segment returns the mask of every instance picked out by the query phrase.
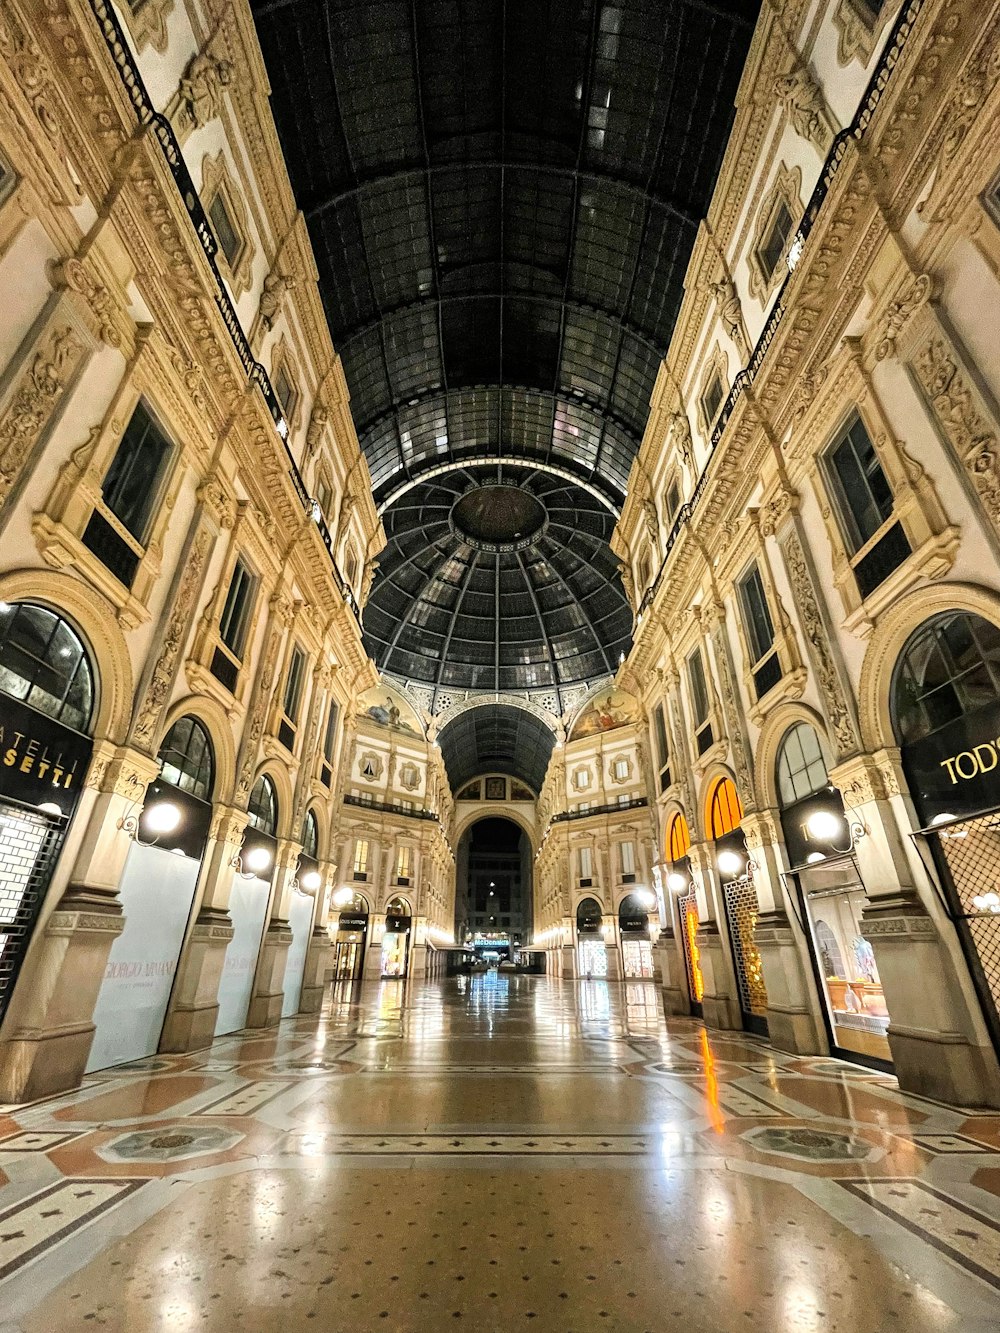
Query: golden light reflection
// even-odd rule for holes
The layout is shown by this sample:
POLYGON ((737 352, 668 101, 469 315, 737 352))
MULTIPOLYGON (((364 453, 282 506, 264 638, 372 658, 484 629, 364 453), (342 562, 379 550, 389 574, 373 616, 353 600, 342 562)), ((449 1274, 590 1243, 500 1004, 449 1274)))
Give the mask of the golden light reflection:
POLYGON ((690 966, 692 984, 694 992, 693 999, 700 1004, 704 994, 704 985, 702 971, 700 965, 700 951, 696 943, 696 935, 699 923, 696 906, 692 902, 685 908, 684 919, 684 928, 690 966))
POLYGON ((706 1095, 709 1106, 709 1118, 712 1129, 719 1135, 724 1134, 725 1122, 719 1099, 719 1083, 714 1056, 712 1052, 706 1030, 702 1028, 699 1035, 702 1057, 704 1062, 706 1085, 706 1095))

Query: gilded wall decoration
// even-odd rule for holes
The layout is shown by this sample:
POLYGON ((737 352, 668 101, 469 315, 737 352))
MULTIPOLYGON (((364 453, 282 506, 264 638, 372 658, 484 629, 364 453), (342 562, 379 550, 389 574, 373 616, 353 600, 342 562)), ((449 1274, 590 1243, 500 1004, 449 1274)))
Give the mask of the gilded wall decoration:
POLYGON ((855 752, 859 747, 858 734, 846 700, 819 607, 816 594, 798 534, 793 527, 779 540, 808 648, 835 740, 838 757, 843 758, 855 752))
POLYGON ((52 415, 60 397, 85 352, 83 343, 69 326, 57 325, 46 331, 39 348, 22 374, 0 416, 0 507, 2 507, 52 415))
POLYGON ((176 674, 177 663, 190 621, 192 610, 201 584, 206 561, 212 542, 212 533, 207 524, 202 521, 190 549, 179 588, 169 617, 151 679, 136 712, 136 721, 133 733, 134 743, 142 749, 150 749, 157 731, 160 718, 176 674))
POLYGON ((919 384, 944 436, 966 468, 987 513, 995 525, 1000 529, 1000 468, 997 433, 966 377, 953 350, 942 336, 935 336, 914 356, 913 367, 919 384))

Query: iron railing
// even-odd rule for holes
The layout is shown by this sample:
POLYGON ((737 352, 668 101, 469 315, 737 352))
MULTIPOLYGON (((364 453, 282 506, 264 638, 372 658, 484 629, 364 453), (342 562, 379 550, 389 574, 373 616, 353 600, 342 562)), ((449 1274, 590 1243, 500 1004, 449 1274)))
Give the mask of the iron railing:
POLYGON ((345 794, 343 798, 344 804, 360 808, 372 810, 399 815, 409 818, 430 821, 439 822, 439 817, 435 812, 421 809, 404 809, 399 803, 385 802, 364 798, 350 794, 345 794))
POLYGON ((886 89, 889 80, 926 0, 908 0, 898 17, 867 87, 865 96, 853 121, 835 137, 818 180, 806 207, 789 252, 797 257, 784 281, 746 367, 737 374, 711 434, 709 453, 690 498, 678 511, 665 540, 665 550, 657 574, 639 603, 638 612, 644 613, 660 589, 668 559, 683 526, 689 522, 707 487, 710 468, 727 424, 740 400, 753 384, 785 314, 787 289, 818 215, 845 157, 850 141, 861 142, 886 89))
POLYGON ((623 803, 610 803, 583 810, 572 810, 558 813, 553 816, 551 822, 555 823, 582 819, 604 814, 622 812, 648 806, 648 800, 644 797, 639 797, 623 803))

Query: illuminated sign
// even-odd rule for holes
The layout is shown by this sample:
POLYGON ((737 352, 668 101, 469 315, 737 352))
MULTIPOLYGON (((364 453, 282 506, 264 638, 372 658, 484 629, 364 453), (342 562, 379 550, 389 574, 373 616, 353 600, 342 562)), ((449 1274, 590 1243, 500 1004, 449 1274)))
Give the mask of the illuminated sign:
POLYGON ((928 824, 937 814, 968 815, 994 808, 1000 803, 1000 701, 992 701, 917 741, 900 748, 909 786, 923 823, 928 824))
POLYGON ((92 750, 92 740, 56 722, 40 712, 0 693, 0 796, 7 796, 31 806, 49 802, 57 804, 66 816, 71 814, 84 779, 92 750))

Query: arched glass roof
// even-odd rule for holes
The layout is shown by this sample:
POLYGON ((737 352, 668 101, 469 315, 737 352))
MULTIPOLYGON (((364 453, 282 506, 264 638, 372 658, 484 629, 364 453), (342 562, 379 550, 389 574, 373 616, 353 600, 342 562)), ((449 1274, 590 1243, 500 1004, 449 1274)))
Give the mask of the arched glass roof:
POLYGON ((536 791, 541 790, 555 741, 554 733, 535 716, 524 709, 502 704, 489 704, 464 711, 442 728, 438 739, 452 791, 457 792, 470 779, 486 772, 504 773, 521 779, 536 791))
MULTIPOLYGON (((558 502, 563 515, 577 511, 581 526, 550 522, 542 540, 513 558, 462 552, 437 519, 452 480, 421 484, 433 470, 472 458, 520 462, 531 489, 539 486, 537 468, 553 465, 614 507, 620 505, 648 413, 650 392, 680 306, 687 262, 719 168, 759 0, 502 0, 253 0, 282 145, 315 252, 325 308, 350 389, 352 411, 390 537, 365 621, 378 665, 414 679, 494 690, 501 671, 521 683, 595 679, 627 644, 630 623, 607 542, 612 525, 569 490, 558 502), (570 630, 562 594, 548 593, 552 568, 580 587, 583 615, 570 630), (490 640, 482 622, 491 620, 501 650, 457 649, 490 640), (506 596, 520 599, 516 615, 505 614, 506 596), (448 643, 446 662, 431 660, 448 643)), ((479 465, 461 476, 465 485, 484 479, 479 465)))

